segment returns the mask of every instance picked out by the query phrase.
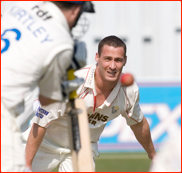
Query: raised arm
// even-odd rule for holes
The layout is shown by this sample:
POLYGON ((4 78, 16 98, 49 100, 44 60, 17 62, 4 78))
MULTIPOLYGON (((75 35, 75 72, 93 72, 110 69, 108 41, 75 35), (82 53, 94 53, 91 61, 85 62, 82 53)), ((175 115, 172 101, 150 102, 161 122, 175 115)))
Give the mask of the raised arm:
POLYGON ((33 159, 43 139, 46 132, 46 128, 44 128, 34 123, 32 126, 31 130, 29 134, 28 141, 27 139, 27 144, 25 150, 26 163, 26 167, 31 169, 32 171, 32 165, 33 159))
POLYGON ((136 138, 140 144, 141 144, 148 154, 148 157, 151 159, 153 159, 155 155, 155 151, 153 143, 151 137, 149 125, 145 117, 143 117, 143 119, 140 123, 130 126, 135 135, 136 138))

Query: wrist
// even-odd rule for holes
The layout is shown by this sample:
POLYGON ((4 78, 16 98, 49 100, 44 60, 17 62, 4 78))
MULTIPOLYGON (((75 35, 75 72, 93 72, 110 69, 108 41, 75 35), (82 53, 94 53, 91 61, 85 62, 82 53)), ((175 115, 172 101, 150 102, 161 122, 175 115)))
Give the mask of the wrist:
MULTIPOLYGON (((27 161, 25 165, 25 169, 29 170, 28 169, 32 170, 32 164, 28 162, 27 161)), ((25 171, 28 172, 30 171, 25 171)))
POLYGON ((26 166, 24 172, 32 172, 32 169, 31 168, 26 166))
POLYGON ((153 160, 156 154, 155 151, 152 153, 148 154, 149 159, 153 160))

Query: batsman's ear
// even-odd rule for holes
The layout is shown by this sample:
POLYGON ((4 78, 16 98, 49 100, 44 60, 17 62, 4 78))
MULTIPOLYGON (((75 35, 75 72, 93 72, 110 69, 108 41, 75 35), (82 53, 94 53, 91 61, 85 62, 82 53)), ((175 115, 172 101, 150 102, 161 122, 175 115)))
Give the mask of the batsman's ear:
POLYGON ((97 52, 95 56, 95 60, 98 64, 99 57, 99 54, 97 52))
POLYGON ((127 61, 127 56, 125 56, 124 60, 125 59, 124 67, 126 65, 127 61))

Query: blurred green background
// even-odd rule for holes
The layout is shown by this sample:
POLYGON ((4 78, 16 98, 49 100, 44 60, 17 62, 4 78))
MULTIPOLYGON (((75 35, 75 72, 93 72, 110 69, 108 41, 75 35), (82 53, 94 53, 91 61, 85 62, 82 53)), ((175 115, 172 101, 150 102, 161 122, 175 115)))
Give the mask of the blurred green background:
MULTIPOLYGON (((96 161, 96 172, 148 172, 150 167, 151 161, 148 157, 146 153, 142 152, 137 152, 133 153, 133 152, 126 153, 126 152, 120 152, 116 153, 100 153, 100 156, 96 158, 95 163, 96 161)), ((51 172, 57 172, 58 170, 59 169, 55 169, 51 172)))

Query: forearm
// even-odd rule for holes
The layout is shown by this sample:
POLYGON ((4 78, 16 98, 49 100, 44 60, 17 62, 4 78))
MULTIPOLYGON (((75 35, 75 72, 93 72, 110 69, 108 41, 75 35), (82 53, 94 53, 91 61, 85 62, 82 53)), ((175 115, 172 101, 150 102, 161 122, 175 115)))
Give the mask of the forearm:
POLYGON ((150 159, 154 159, 153 158, 155 154, 155 149, 152 141, 151 136, 149 125, 145 117, 144 117, 142 122, 138 124, 131 126, 131 130, 132 129, 134 133, 136 138, 140 144, 141 144, 148 154, 148 156, 150 159))
POLYGON ((45 97, 41 95, 39 95, 39 100, 42 106, 45 106, 59 101, 56 100, 53 100, 49 98, 45 97))
POLYGON ((26 167, 27 167, 31 168, 32 166, 33 159, 43 139, 46 131, 46 129, 34 123, 32 126, 32 128, 29 134, 28 141, 27 139, 27 144, 25 150, 26 163, 26 167))

